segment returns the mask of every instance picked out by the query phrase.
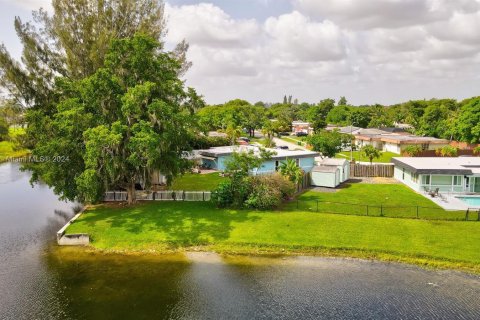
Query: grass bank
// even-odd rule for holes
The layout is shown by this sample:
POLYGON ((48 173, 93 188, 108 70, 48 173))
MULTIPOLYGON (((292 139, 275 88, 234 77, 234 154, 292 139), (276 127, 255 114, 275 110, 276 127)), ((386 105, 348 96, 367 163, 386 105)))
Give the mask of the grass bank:
POLYGON ((149 202, 130 207, 121 207, 99 206, 89 209, 67 229, 67 233, 88 233, 92 240, 92 247, 101 250, 131 253, 138 252, 162 252, 194 249, 230 253, 253 254, 263 253, 274 254, 312 254, 355 257, 404 262, 426 266, 458 269, 480 273, 480 251, 477 246, 480 241, 480 223, 472 222, 459 222, 380 218, 294 211, 265 211, 215 209, 210 203, 166 202, 149 202))
MULTIPOLYGON (((10 158, 14 158, 21 157, 25 156, 29 154, 29 150, 20 148, 21 147, 16 146, 14 142, 10 141, 0 141, 0 163, 6 161, 10 158)), ((12 140, 17 136, 25 133, 24 129, 18 128, 9 128, 9 136, 12 140)))
MULTIPOLYGON (((304 193, 297 198, 298 201, 293 201, 284 206, 283 210, 298 210, 316 212, 333 213, 370 216, 380 216, 396 218, 411 218, 449 220, 465 220, 465 211, 447 211, 433 202, 421 195, 414 192, 403 184, 381 184, 351 183, 342 185, 336 192, 328 192, 308 191, 304 193)), ((477 213, 471 213, 468 218, 473 221, 478 219, 477 213)))
MULTIPOLYGON (((395 153, 384 151, 386 152, 382 152, 382 155, 378 158, 373 160, 372 162, 377 163, 390 163, 392 158, 395 157, 399 157, 400 155, 395 153)), ((369 159, 363 155, 360 151, 353 151, 353 158, 357 161, 365 162, 369 162, 369 159)), ((340 152, 335 155, 336 158, 340 158, 350 160, 351 155, 350 151, 344 151, 340 152)))

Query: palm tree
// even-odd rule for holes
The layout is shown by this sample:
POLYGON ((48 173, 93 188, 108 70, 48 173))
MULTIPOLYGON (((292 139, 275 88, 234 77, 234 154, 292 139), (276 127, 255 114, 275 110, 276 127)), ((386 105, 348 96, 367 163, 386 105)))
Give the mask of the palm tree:
POLYGON ((361 148, 361 153, 370 160, 370 164, 372 165, 373 159, 376 159, 381 157, 382 153, 372 145, 367 145, 361 148))
POLYGON ((231 144, 234 146, 238 138, 240 138, 242 134, 242 130, 240 127, 228 126, 224 133, 226 133, 229 140, 231 140, 231 144))
POLYGON ((279 170, 280 168, 280 173, 289 180, 297 184, 301 183, 303 180, 304 173, 303 171, 297 164, 294 159, 288 159, 280 165, 279 170))

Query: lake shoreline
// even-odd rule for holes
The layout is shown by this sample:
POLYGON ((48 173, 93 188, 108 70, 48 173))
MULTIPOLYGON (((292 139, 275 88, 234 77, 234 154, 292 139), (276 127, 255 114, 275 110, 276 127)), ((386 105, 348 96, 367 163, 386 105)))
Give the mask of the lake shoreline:
POLYGON ((133 249, 105 249, 97 248, 91 245, 80 247, 64 247, 60 250, 80 250, 92 255, 101 255, 140 256, 149 256, 153 257, 166 256, 174 254, 202 253, 205 254, 218 254, 224 256, 243 256, 273 258, 310 257, 341 259, 347 259, 376 262, 381 263, 390 263, 416 267, 426 270, 451 271, 460 272, 477 276, 480 275, 480 265, 457 261, 443 260, 426 257, 419 257, 402 255, 384 252, 378 252, 369 250, 324 248, 318 247, 299 247, 295 248, 283 246, 259 245, 219 245, 191 246, 180 246, 174 247, 165 243, 165 249, 147 249, 143 250, 133 249))

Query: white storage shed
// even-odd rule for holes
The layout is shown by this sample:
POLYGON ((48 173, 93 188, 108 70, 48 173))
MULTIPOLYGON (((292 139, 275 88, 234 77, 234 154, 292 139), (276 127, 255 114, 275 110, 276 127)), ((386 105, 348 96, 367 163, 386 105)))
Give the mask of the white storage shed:
POLYGON ((341 174, 339 168, 335 166, 315 166, 312 171, 311 176, 311 181, 313 186, 328 187, 333 188, 337 187, 340 183, 341 174))
POLYGON ((340 171, 340 183, 344 182, 348 180, 350 175, 350 163, 349 161, 345 159, 325 158, 318 162, 318 166, 329 166, 338 168, 340 171))

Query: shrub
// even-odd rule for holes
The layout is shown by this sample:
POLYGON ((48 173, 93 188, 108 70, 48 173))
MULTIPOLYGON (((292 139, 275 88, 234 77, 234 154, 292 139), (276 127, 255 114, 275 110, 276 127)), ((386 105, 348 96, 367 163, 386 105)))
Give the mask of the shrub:
POLYGON ((407 156, 414 157, 418 156, 421 152, 422 151, 420 147, 421 146, 415 145, 409 145, 402 151, 402 155, 407 156))
POLYGON ((251 188, 251 192, 245 202, 246 207, 264 210, 267 209, 271 209, 279 206, 283 200, 288 199, 294 194, 295 188, 294 184, 278 174, 271 175, 267 175, 251 177, 250 179, 251 188))
POLYGON ((437 156, 448 157, 457 157, 458 155, 458 149, 452 146, 448 145, 441 148, 436 149, 435 153, 436 153, 437 156))
POLYGON ((194 137, 191 143, 191 147, 194 149, 207 149, 213 147, 225 146, 230 145, 230 140, 225 137, 217 136, 214 137, 206 136, 199 135, 199 136, 194 137))
POLYGON ((480 153, 480 146, 478 146, 473 149, 473 154, 475 155, 479 155, 480 153))
POLYGON ((212 194, 211 199, 211 200, 216 206, 220 208, 224 208, 228 207, 232 205, 234 200, 234 196, 233 192, 232 183, 230 180, 226 180, 219 184, 212 194))

